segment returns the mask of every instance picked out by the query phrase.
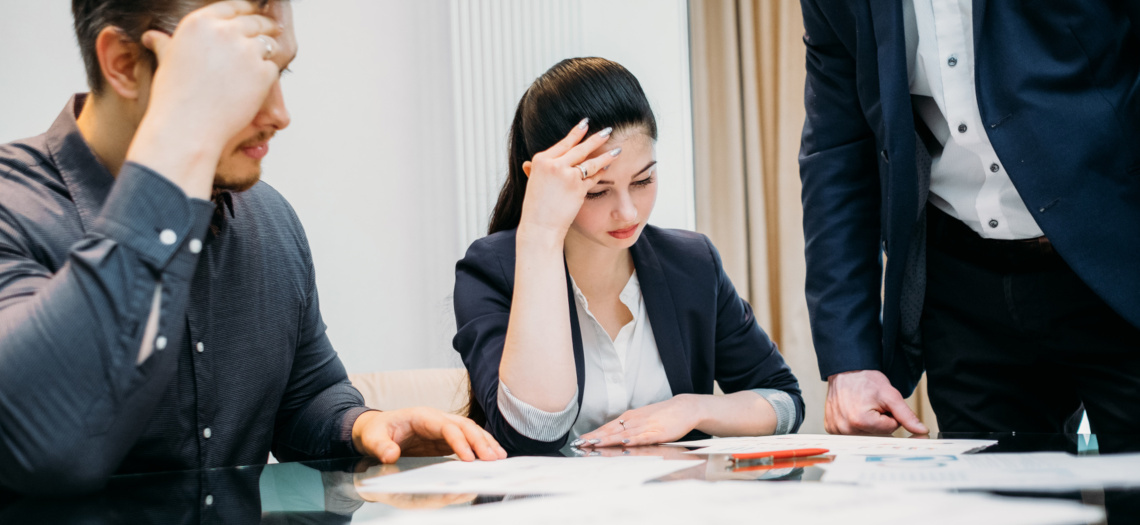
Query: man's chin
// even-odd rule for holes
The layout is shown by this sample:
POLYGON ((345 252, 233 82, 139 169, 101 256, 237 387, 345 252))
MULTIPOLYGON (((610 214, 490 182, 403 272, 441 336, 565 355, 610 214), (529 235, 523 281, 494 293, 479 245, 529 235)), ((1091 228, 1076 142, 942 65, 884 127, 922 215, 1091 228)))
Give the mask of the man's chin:
POLYGON ((250 189, 258 183, 260 179, 260 172, 243 177, 227 176, 221 174, 217 174, 214 180, 213 187, 218 190, 233 192, 243 192, 250 189))

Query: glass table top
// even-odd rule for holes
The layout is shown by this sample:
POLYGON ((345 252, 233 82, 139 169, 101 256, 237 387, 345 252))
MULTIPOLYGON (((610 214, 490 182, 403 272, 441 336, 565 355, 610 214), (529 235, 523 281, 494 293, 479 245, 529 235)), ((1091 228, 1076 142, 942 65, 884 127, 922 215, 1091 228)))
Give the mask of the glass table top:
MULTIPOLYGON (((357 490, 365 480, 452 460, 448 458, 403 458, 395 464, 382 465, 369 458, 345 459, 116 476, 101 493, 78 497, 34 498, 0 494, 0 524, 23 523, 345 523, 356 521, 381 521, 410 509, 434 509, 455 506, 496 504, 521 497, 472 494, 377 494, 357 490)), ((995 439, 999 443, 981 453, 1059 451, 1085 455, 1140 451, 1140 436, 1110 438, 1105 436, 1034 434, 943 434, 939 438, 995 439)), ((817 482, 824 471, 807 460, 788 465, 735 468, 724 455, 713 455, 703 464, 673 473, 656 481, 665 482, 677 480, 755 480, 759 482, 817 482)), ((1140 489, 1128 490, 1088 490, 1066 493, 1003 493, 1022 498, 1060 498, 1104 507, 1109 524, 1140 523, 1140 489)), ((567 447, 561 451, 565 456, 604 455, 648 455, 674 459, 695 459, 681 448, 656 446, 581 451, 567 447)))

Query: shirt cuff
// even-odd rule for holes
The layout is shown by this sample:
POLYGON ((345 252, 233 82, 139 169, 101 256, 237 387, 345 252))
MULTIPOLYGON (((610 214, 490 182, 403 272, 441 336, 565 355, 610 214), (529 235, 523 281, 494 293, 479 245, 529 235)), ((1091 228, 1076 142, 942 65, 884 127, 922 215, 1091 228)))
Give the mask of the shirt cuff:
POLYGON ((123 167, 106 201, 94 227, 96 231, 138 253, 147 264, 158 271, 175 273, 187 280, 192 279, 198 256, 215 206, 208 201, 188 198, 182 190, 168 179, 147 167, 128 161, 123 167))
POLYGON ((771 405, 775 412, 776 416, 776 428, 773 435, 788 434, 792 429, 796 420, 796 405, 794 400, 787 392, 775 389, 760 388, 751 390, 762 397, 771 405))
POLYGON ((507 386, 500 379, 498 389, 497 406, 504 419, 518 432, 529 439, 546 442, 551 442, 561 438, 568 433, 573 424, 577 414, 578 402, 577 389, 571 400, 565 408, 558 412, 549 412, 536 408, 513 396, 507 386))

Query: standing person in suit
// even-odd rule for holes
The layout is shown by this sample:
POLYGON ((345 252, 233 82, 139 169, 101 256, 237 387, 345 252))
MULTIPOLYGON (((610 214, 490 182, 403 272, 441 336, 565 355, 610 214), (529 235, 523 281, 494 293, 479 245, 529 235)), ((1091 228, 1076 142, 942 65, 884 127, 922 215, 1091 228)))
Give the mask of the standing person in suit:
POLYGON ((702 234, 647 226, 659 181, 655 158, 656 120, 637 79, 619 64, 600 58, 580 58, 561 61, 537 79, 521 98, 510 132, 509 173, 492 216, 488 236, 475 242, 457 266, 454 298, 458 332, 453 342, 469 372, 472 387, 471 412, 511 454, 555 452, 569 440, 580 446, 641 445, 679 440, 694 431, 716 435, 750 435, 794 432, 803 418, 803 405, 797 381, 724 272, 717 251, 702 234), (714 379, 729 395, 712 396, 714 379))
POLYGON ((926 368, 931 402, 943 431, 1058 431, 1083 403, 1097 433, 1140 433, 1140 293, 1140 75, 1140 2, 1059 2, 1046 5, 978 0, 904 0, 900 2, 829 2, 802 0, 807 50, 806 118, 800 155, 807 267, 807 296, 821 373, 830 385, 824 414, 829 433, 886 433, 901 425, 918 434, 927 430, 903 402, 926 368))

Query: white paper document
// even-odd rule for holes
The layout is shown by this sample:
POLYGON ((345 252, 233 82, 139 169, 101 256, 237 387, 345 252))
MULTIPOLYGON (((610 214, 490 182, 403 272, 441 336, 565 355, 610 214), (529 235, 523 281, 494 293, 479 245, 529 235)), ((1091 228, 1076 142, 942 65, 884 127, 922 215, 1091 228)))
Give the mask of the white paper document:
POLYGON ((402 525, 540 523, 546 525, 575 525, 609 523, 625 525, 690 525, 702 523, 771 523, 869 525, 889 523, 920 523, 924 525, 998 524, 1009 525, 1074 525, 1101 521, 1105 515, 1101 509, 1063 500, 1008 498, 976 494, 956 494, 936 492, 911 492, 901 496, 898 492, 862 487, 808 483, 674 481, 648 484, 619 490, 547 497, 427 512, 412 512, 385 519, 383 524, 402 525))
POLYGON ((899 438, 885 437, 796 434, 788 435, 728 438, 716 438, 696 441, 669 443, 670 446, 703 447, 688 453, 698 455, 754 453, 784 450, 815 448, 827 449, 829 455, 905 455, 960 454, 980 450, 998 443, 992 440, 899 438))
POLYGON ((665 460, 659 457, 638 456, 566 458, 562 457, 520 457, 488 462, 446 462, 392 475, 368 479, 358 491, 367 492, 423 494, 457 493, 498 494, 556 494, 615 489, 637 485, 688 468, 703 464, 704 460, 665 460))
POLYGON ((1065 492, 1086 489, 1140 487, 1140 455, 1135 454, 1082 457, 1058 452, 1040 453, 1008 453, 964 455, 898 456, 892 455, 837 458, 835 462, 821 466, 825 471, 821 481, 832 483, 846 483, 917 490, 941 489, 1018 491, 1033 492, 1065 492))

